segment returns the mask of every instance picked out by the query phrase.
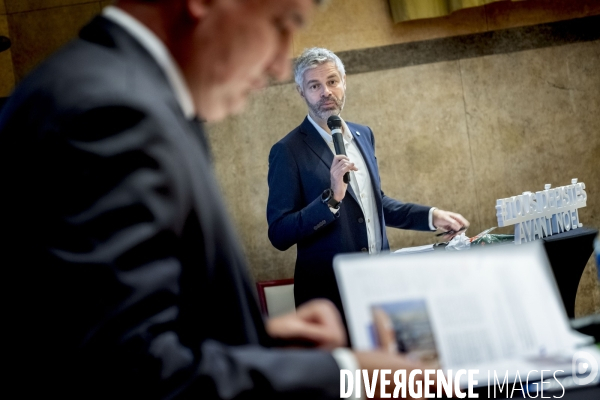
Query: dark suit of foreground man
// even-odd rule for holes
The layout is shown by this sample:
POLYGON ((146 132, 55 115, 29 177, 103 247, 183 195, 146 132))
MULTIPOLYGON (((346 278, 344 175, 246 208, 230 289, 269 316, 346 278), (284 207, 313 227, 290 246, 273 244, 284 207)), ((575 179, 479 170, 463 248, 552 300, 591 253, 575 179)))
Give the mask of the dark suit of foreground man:
POLYGON ((347 156, 335 156, 331 135, 326 123, 329 116, 340 114, 345 103, 346 78, 342 62, 335 54, 325 49, 313 48, 305 51, 296 61, 295 76, 298 91, 308 105, 308 115, 300 125, 272 147, 269 158, 269 194, 267 210, 270 240, 277 249, 284 250, 297 243, 297 256, 295 272, 295 298, 297 306, 315 298, 331 299, 341 310, 341 302, 332 266, 333 257, 338 253, 365 252, 374 254, 390 249, 385 227, 419 230, 433 230, 437 227, 447 230, 457 230, 469 224, 461 215, 416 204, 404 203, 386 196, 382 190, 375 151, 375 139, 369 127, 348 122, 343 122, 344 138, 347 156), (350 186, 342 182, 343 175, 349 172, 351 176, 350 186))
POLYGON ((290 38, 314 7, 313 0, 200 0, 138 1, 120 1, 83 29, 79 38, 55 55, 21 83, 0 115, 0 131, 3 231, 8 234, 2 242, 4 281, 12 292, 4 322, 6 332, 4 365, 10 372, 3 383, 11 398, 136 399, 331 399, 339 397, 339 367, 400 369, 413 366, 401 357, 380 352, 354 353, 342 348, 345 339, 337 311, 327 302, 314 302, 289 315, 263 322, 246 271, 246 262, 223 206, 208 159, 208 150, 203 130, 193 117, 216 121, 241 109, 249 91, 265 84, 269 75, 280 80, 287 77, 290 38), (314 349, 285 349, 291 341, 313 344, 314 349))

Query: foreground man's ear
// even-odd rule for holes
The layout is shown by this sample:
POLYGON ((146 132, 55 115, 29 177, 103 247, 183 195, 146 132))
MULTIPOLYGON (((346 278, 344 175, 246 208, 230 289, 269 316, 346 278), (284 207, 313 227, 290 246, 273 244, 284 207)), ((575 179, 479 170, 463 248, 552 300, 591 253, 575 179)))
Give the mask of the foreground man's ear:
POLYGON ((196 20, 200 20, 204 18, 207 14, 209 10, 218 0, 186 0, 186 9, 190 17, 196 20))

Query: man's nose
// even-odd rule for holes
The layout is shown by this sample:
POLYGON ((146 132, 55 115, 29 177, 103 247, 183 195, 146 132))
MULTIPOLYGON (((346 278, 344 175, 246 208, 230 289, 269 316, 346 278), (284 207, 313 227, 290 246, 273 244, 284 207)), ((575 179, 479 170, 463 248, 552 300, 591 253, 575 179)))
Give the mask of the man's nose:
POLYGON ((326 98, 331 96, 332 93, 330 89, 327 85, 323 85, 323 90, 321 96, 326 98))
POLYGON ((291 61, 286 57, 278 56, 268 69, 268 75, 277 81, 281 82, 286 80, 290 78, 291 74, 291 61))
POLYGON ((292 39, 291 34, 287 34, 282 38, 270 64, 267 73, 274 79, 278 81, 283 81, 289 79, 291 75, 291 43, 292 39))

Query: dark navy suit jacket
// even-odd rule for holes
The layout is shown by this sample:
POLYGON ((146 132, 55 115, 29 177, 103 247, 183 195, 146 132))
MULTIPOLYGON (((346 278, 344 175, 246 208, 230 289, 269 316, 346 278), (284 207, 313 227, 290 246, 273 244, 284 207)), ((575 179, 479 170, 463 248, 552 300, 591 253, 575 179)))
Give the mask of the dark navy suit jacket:
MULTIPOLYGON (((269 195, 267 208, 268 232, 271 243, 280 250, 285 250, 297 243, 297 256, 295 274, 295 291, 296 303, 300 304, 312 298, 324 297, 333 301, 341 310, 341 304, 332 266, 333 257, 338 253, 368 252, 368 240, 365 219, 355 193, 349 185, 338 214, 334 215, 326 204, 321 203, 321 193, 330 186, 330 167, 333 160, 333 153, 307 117, 302 124, 291 132, 272 147, 269 158, 269 195)), ((381 230, 383 251, 390 249, 385 226, 417 230, 429 230, 428 215, 430 207, 408 203, 404 203, 386 196, 382 190, 375 150, 374 135, 369 127, 347 122, 349 128, 368 168, 374 191, 381 230)))

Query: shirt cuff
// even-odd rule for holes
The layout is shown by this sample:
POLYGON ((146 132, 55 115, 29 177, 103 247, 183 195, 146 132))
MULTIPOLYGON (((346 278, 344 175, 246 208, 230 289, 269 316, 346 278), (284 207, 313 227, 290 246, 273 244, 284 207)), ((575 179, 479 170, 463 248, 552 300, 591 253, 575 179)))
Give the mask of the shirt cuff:
POLYGON ((339 206, 336 208, 329 207, 329 209, 333 214, 337 214, 340 208, 339 206))
MULTIPOLYGON (((360 369, 360 366, 354 354, 350 349, 346 348, 336 348, 331 353, 337 364, 340 369, 349 370, 355 376, 355 371, 360 369)), ((366 400, 364 387, 361 393, 361 399, 366 400)))
POLYGON ((437 209, 436 207, 432 207, 431 209, 430 207, 428 219, 429 225, 430 230, 434 231, 437 229, 433 224, 433 211, 437 209))

